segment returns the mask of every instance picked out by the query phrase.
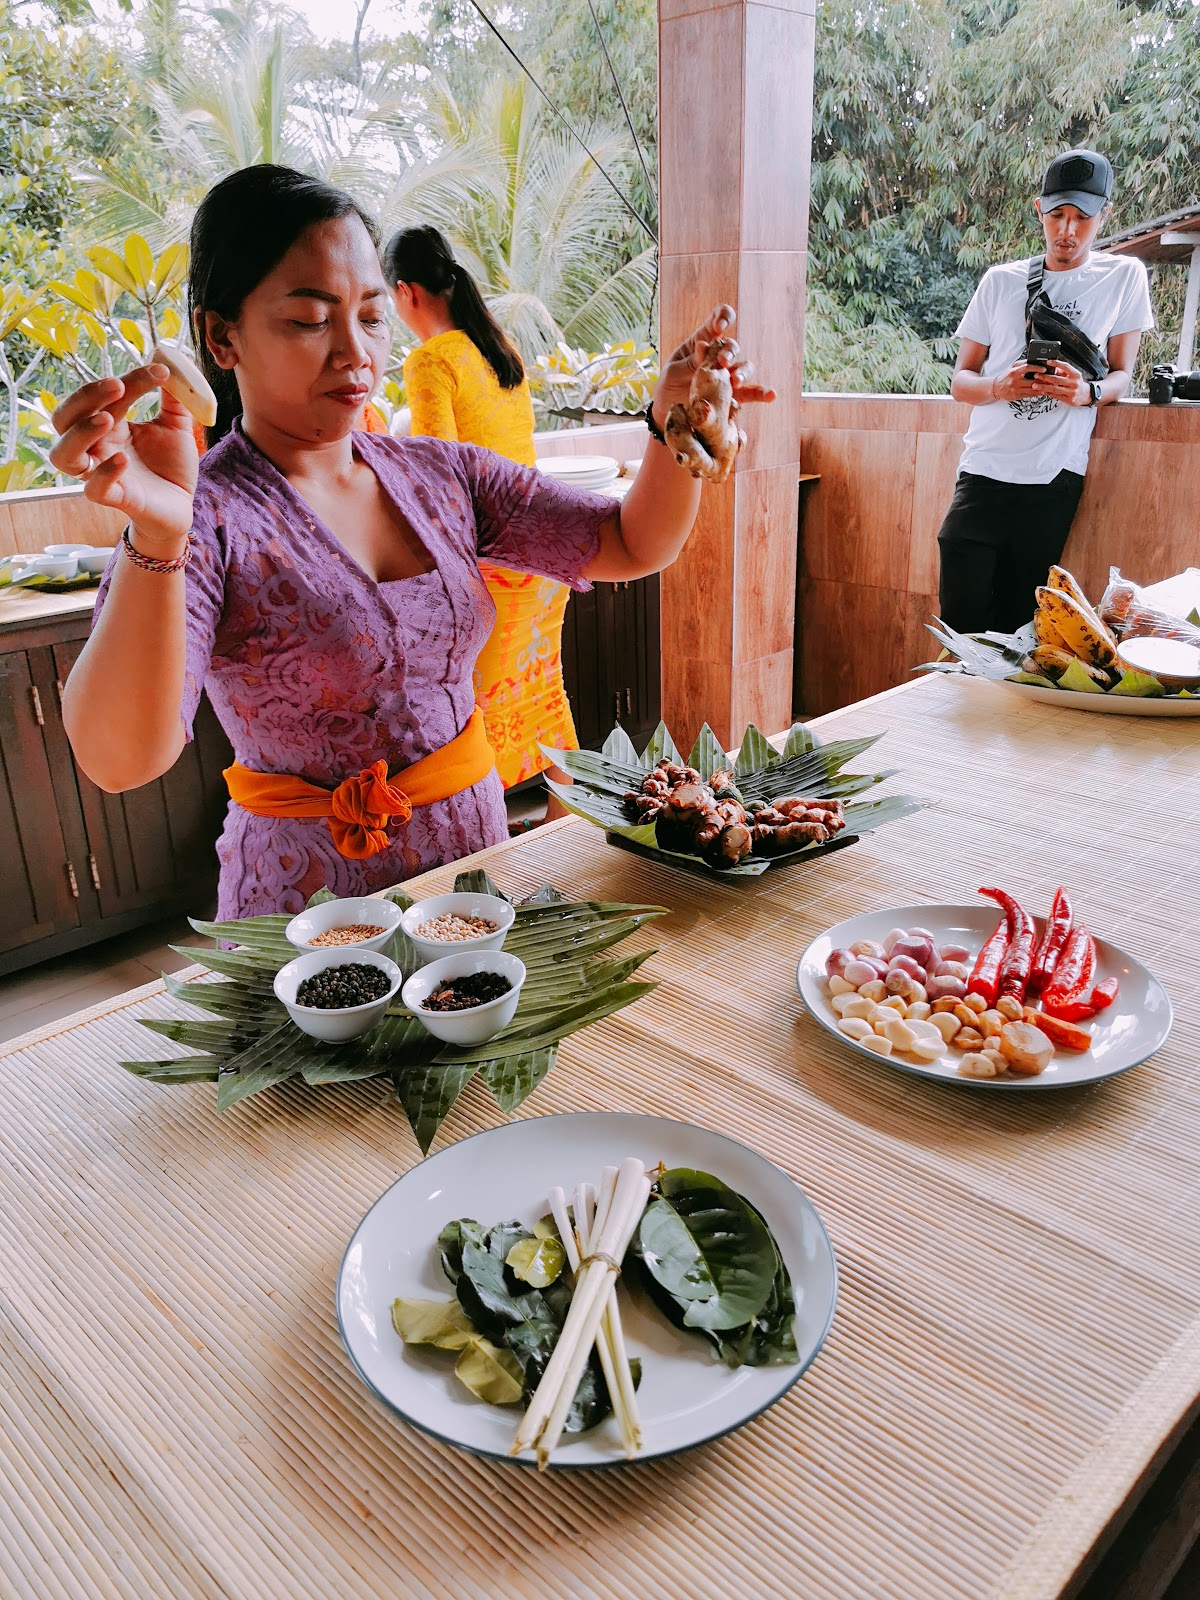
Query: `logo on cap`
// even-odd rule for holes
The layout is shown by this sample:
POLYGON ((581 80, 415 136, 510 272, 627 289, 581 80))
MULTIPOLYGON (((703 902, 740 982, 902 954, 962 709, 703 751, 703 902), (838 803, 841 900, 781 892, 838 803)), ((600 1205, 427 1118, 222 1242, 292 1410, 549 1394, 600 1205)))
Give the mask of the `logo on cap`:
POLYGON ((1063 188, 1083 188, 1092 178, 1096 170, 1094 162, 1079 156, 1068 159, 1059 169, 1056 176, 1063 188))

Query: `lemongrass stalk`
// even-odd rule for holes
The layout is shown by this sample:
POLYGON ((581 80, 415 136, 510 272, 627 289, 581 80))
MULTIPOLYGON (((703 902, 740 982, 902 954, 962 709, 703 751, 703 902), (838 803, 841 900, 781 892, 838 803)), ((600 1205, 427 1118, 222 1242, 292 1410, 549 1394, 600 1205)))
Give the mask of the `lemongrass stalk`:
POLYGON ((590 1253, 594 1258, 581 1267, 566 1322, 515 1436, 511 1454, 537 1445, 539 1467, 544 1465, 559 1438, 607 1302, 611 1270, 604 1257, 620 1262, 642 1211, 648 1191, 642 1162, 628 1157, 620 1169, 614 1199, 603 1231, 590 1253))
MULTIPOLYGON (((596 1344, 605 1378, 614 1415, 621 1433, 627 1456, 633 1456, 642 1446, 642 1433, 634 1386, 620 1320, 619 1302, 615 1282, 610 1288, 596 1344)), ((580 1240, 580 1258, 586 1258, 603 1230, 615 1191, 617 1167, 608 1167, 604 1171, 594 1210, 592 1204, 593 1192, 590 1186, 582 1185, 582 1212, 588 1223, 588 1234, 580 1240)))
MULTIPOLYGON (((644 1165, 635 1158, 626 1158, 618 1176, 616 1192, 603 1232, 590 1242, 589 1254, 595 1258, 584 1268, 583 1305, 579 1313, 573 1344, 569 1349, 549 1413, 537 1436, 538 1465, 543 1468, 560 1440, 579 1380, 608 1303, 615 1273, 609 1262, 621 1263, 648 1197, 650 1184, 644 1177, 644 1165)), ((567 1323, 555 1352, 567 1337, 577 1302, 573 1300, 567 1323)))
MULTIPOLYGON (((628 1454, 640 1446, 641 1432, 636 1416, 630 1419, 622 1405, 624 1395, 632 1390, 631 1378, 627 1371, 623 1382, 617 1354, 617 1345, 613 1342, 607 1317, 595 1342, 616 1419, 628 1454)), ((580 1262, 587 1253, 590 1242, 590 1234, 586 1238, 578 1236, 567 1215, 565 1193, 560 1187, 549 1191, 548 1200, 553 1218, 563 1242, 569 1265, 573 1273, 578 1273, 580 1262)), ((608 1311, 614 1309, 615 1301, 610 1298, 608 1311)), ((619 1348, 624 1349, 622 1337, 619 1348)))

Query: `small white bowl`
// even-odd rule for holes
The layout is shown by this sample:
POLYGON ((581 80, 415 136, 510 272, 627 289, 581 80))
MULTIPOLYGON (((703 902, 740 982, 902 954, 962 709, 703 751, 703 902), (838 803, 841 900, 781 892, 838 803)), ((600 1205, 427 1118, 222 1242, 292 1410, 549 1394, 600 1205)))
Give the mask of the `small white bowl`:
POLYGON ((43 554, 53 557, 64 557, 79 556, 86 553, 90 553, 93 547, 86 544, 53 544, 43 548, 43 554))
POLYGON ((76 576, 79 562, 75 556, 57 555, 39 555, 24 561, 19 568, 14 565, 14 575, 18 578, 26 578, 37 575, 58 579, 66 579, 76 576))
POLYGON ((78 570, 81 574, 85 573, 89 575, 98 576, 104 573, 113 555, 113 549, 108 547, 89 547, 77 553, 78 570))
POLYGON ((388 958, 358 946, 313 951, 286 964, 275 976, 274 991, 296 1025, 309 1036, 330 1043, 346 1042, 361 1035, 381 1021, 389 1005, 401 987, 402 975, 400 968, 388 958), (383 996, 366 1004, 338 1009, 326 1009, 296 1004, 296 995, 301 982, 326 968, 351 964, 362 964, 379 967, 389 978, 389 988, 383 996))
POLYGON ((355 925, 383 926, 385 930, 382 934, 347 945, 317 947, 317 953, 326 953, 331 950, 365 950, 383 953, 388 952, 401 921, 401 909, 391 901, 370 897, 354 897, 334 900, 312 907, 292 918, 285 928, 286 938, 297 948, 307 952, 312 949, 311 940, 333 928, 355 925))
POLYGON ((507 900, 485 894, 450 893, 422 900, 404 911, 400 919, 400 926, 413 945, 422 964, 438 961, 451 954, 501 949, 515 918, 515 910, 507 900), (464 917, 479 917, 496 924, 496 932, 462 940, 432 940, 418 937, 415 930, 428 921, 447 913, 464 917))
POLYGON ((402 1003, 415 1014, 430 1034, 448 1043, 463 1046, 480 1044, 496 1035, 513 1020, 527 969, 519 958, 503 951, 485 950, 452 955, 425 966, 408 978, 402 990, 402 1003), (498 973, 509 979, 512 986, 508 992, 493 1000, 466 1010, 444 1012, 427 1010, 422 1002, 445 980, 486 971, 498 973))

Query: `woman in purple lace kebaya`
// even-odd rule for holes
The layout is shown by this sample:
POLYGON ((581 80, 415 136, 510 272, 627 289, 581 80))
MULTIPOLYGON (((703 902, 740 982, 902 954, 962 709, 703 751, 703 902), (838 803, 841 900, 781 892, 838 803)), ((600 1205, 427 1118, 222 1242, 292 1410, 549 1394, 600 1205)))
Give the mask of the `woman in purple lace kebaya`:
MULTIPOLYGON (((424 438, 403 441, 354 431, 388 358, 387 296, 370 224, 347 195, 288 169, 260 166, 231 175, 206 196, 193 222, 189 301, 202 362, 219 398, 218 418, 199 472, 188 413, 166 392, 155 420, 130 424, 126 411, 168 376, 158 365, 85 386, 58 408, 55 465, 85 481, 88 498, 124 510, 131 525, 104 578, 91 637, 64 690, 64 720, 81 768, 113 793, 148 782, 171 766, 188 738, 201 691, 206 690, 241 764, 256 773, 289 774, 328 790, 379 760, 401 785, 405 768, 454 741, 474 712, 473 667, 495 615, 478 567, 480 557, 585 589, 591 580, 624 581, 662 568, 681 550, 698 509, 699 487, 653 439, 625 504, 568 489, 479 448, 424 438)), ((364 860, 340 855, 326 820, 254 815, 232 802, 219 846, 221 918, 300 909, 325 884, 338 896, 371 892, 507 837, 502 788, 495 772, 389 826, 387 846, 364 860)), ((666 364, 653 404, 658 427, 689 385, 694 354, 733 325, 733 309, 721 306, 666 364)), ((774 398, 748 381, 748 369, 731 345, 734 390, 742 401, 774 398)))

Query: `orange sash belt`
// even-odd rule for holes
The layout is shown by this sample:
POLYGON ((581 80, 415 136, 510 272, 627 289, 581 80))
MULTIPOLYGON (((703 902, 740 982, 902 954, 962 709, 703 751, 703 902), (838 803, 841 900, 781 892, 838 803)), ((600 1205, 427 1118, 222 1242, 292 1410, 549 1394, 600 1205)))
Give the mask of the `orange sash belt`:
POLYGON ((385 849, 391 842, 385 829, 390 821, 408 822, 414 806, 429 805, 470 788, 487 776, 495 766, 495 755, 487 739, 483 714, 477 707, 460 735, 390 779, 383 759, 342 781, 331 791, 294 776, 254 772, 237 762, 223 772, 232 800, 252 815, 276 818, 327 819, 337 851, 349 859, 364 860, 385 849))

